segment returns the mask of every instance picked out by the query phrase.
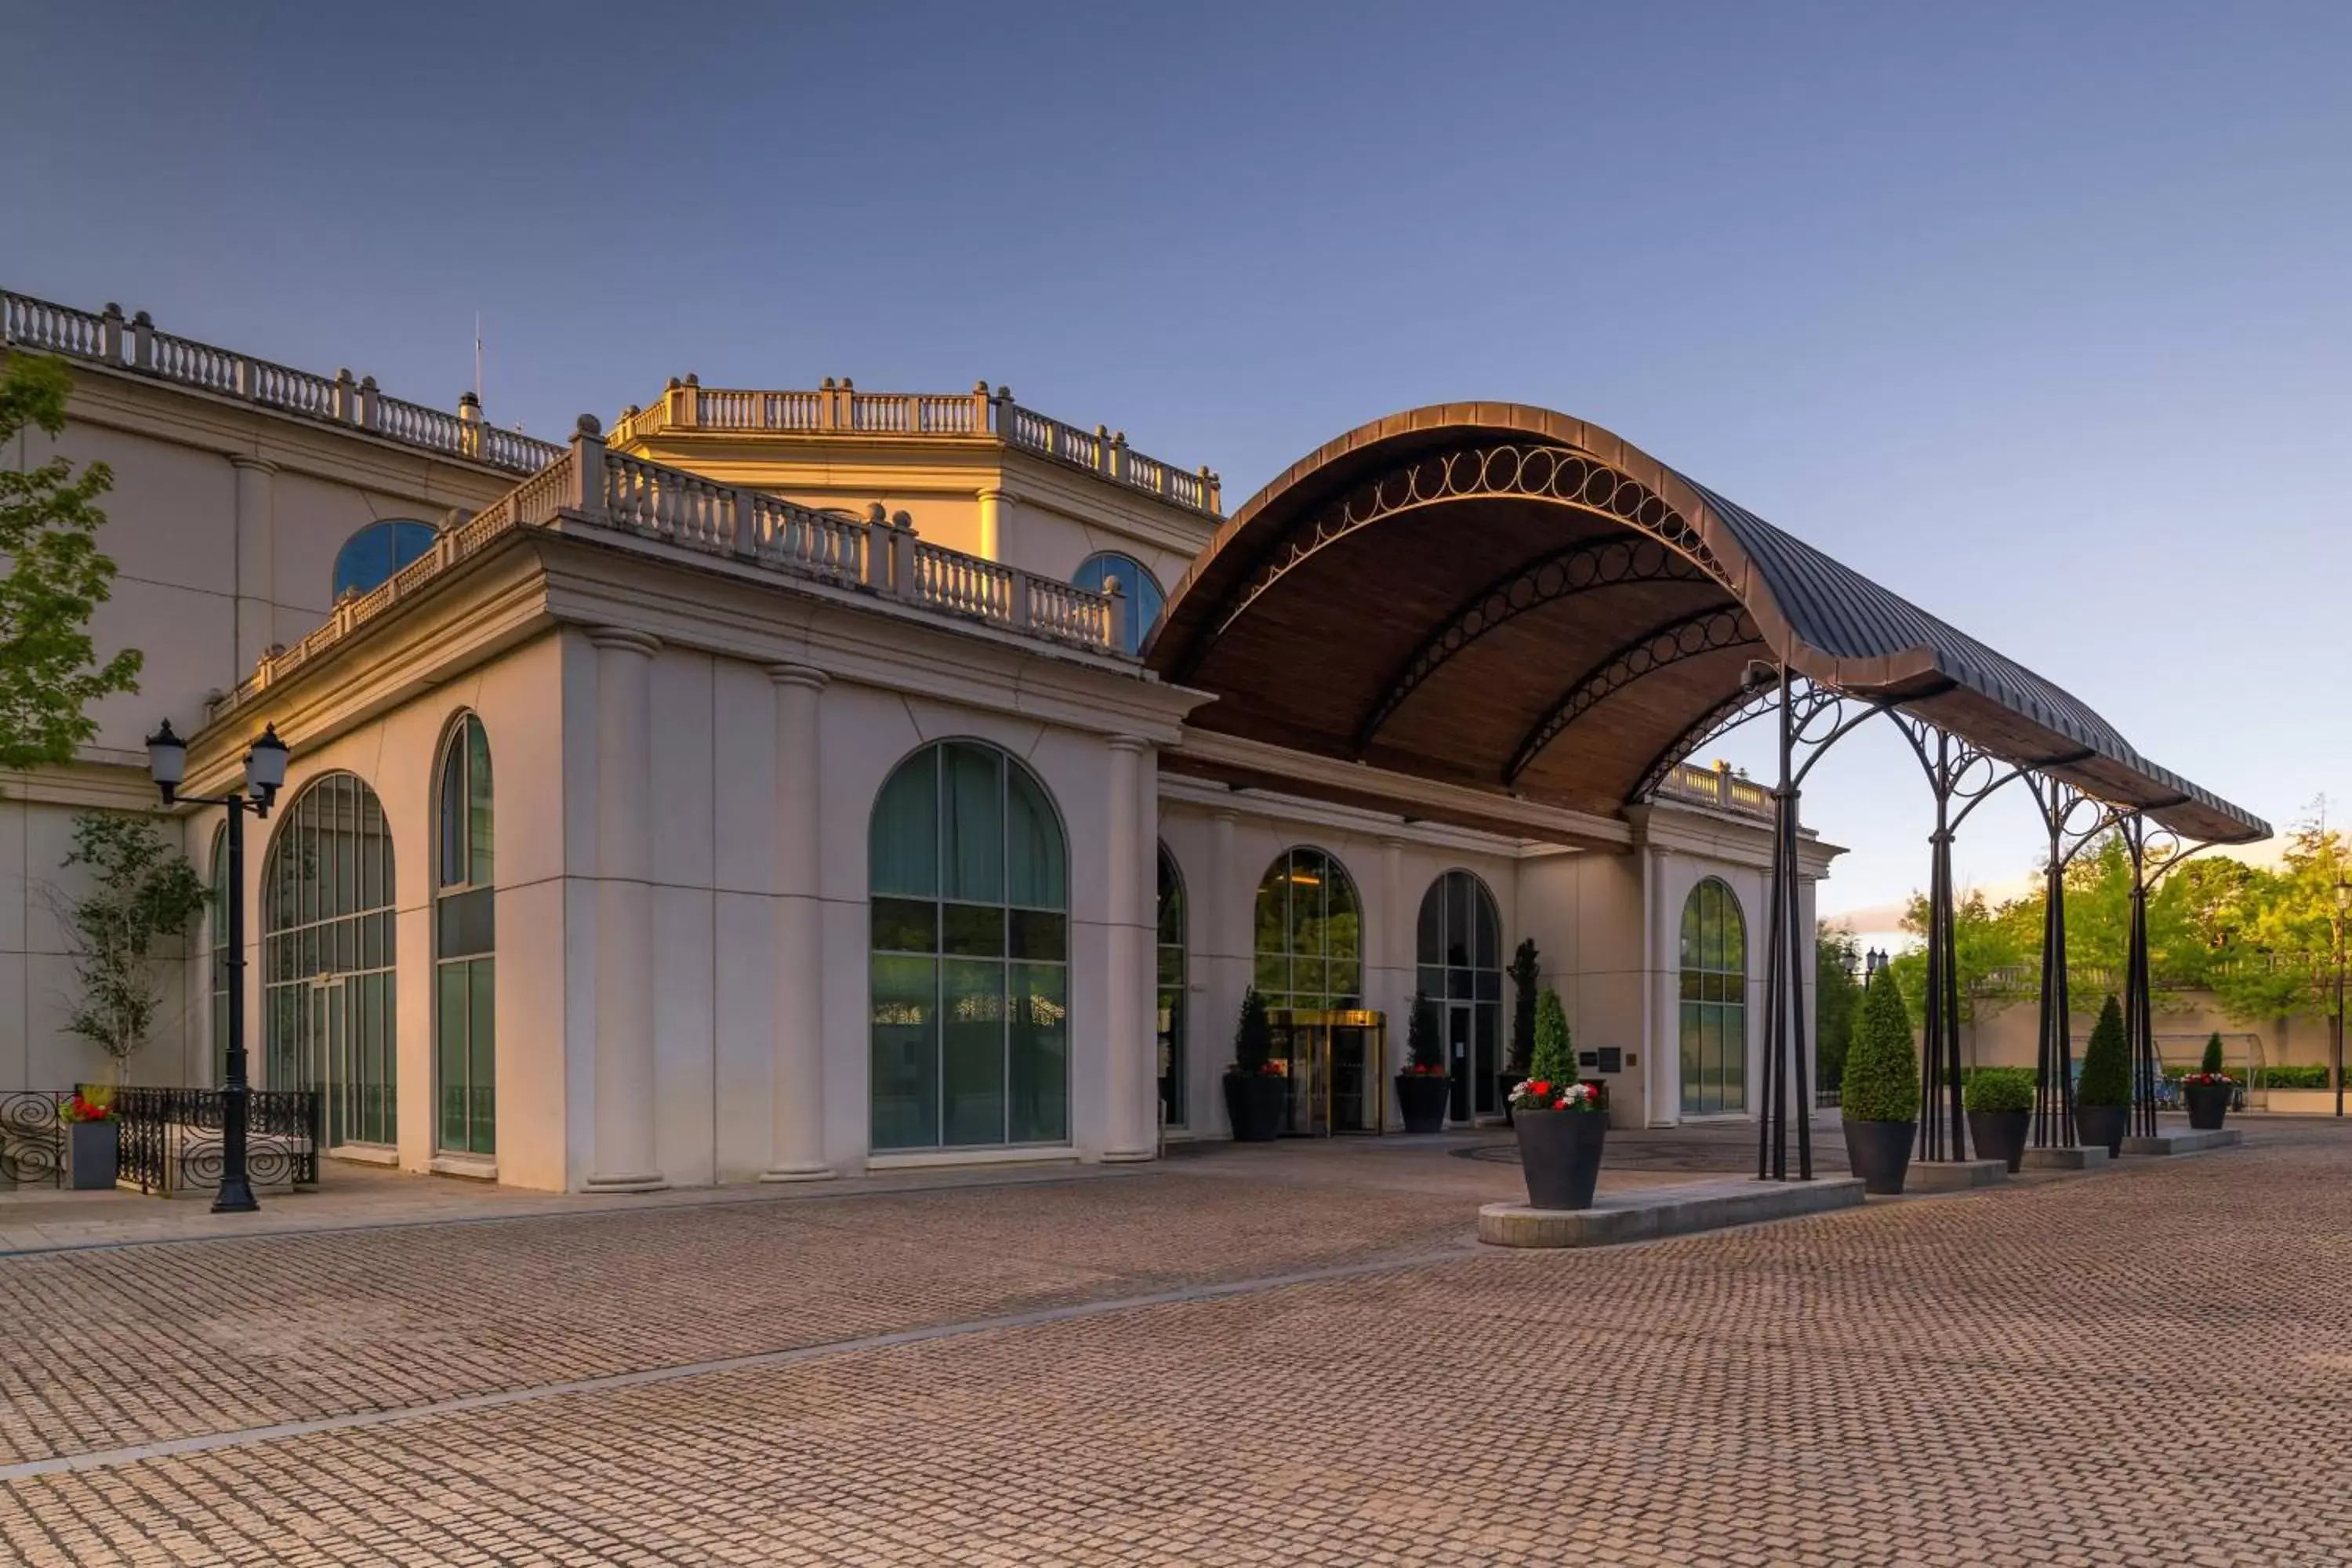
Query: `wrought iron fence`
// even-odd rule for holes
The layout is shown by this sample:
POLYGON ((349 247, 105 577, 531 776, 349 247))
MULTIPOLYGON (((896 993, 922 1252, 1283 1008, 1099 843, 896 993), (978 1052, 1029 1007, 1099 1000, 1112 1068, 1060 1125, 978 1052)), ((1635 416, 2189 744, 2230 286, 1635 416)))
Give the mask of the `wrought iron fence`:
MULTIPOLYGON (((218 1188, 225 1161, 223 1129, 226 1097, 215 1089, 122 1087, 109 1090, 118 1117, 118 1184, 157 1196, 218 1188)), ((256 1187, 317 1184, 321 1099, 316 1090, 249 1092, 247 1160, 250 1179, 256 1187)), ((0 1180, 21 1185, 63 1186, 67 1165, 65 1107, 78 1091, 96 1096, 99 1086, 81 1085, 72 1091, 22 1091, 0 1095, 0 1180)))

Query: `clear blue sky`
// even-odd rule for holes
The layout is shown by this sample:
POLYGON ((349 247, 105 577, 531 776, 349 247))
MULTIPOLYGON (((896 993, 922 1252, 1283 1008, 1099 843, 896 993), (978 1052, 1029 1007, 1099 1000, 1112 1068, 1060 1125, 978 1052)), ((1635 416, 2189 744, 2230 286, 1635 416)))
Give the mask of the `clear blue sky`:
MULTIPOLYGON (((149 309, 167 328, 308 367, 353 366, 401 395, 446 405, 470 383, 474 312, 488 322, 489 415, 552 437, 583 409, 606 417, 690 369, 712 383, 959 388, 983 375, 1064 418, 1123 427, 1144 451, 1221 469, 1231 504, 1328 436, 1395 408, 1462 396, 1527 400, 1602 423, 2071 688, 2157 759, 2284 825, 2316 794, 2352 794, 2344 686, 2352 299, 2352 5, 2322 4, 1115 5, 146 5, 18 0, 0 61, 0 284, 64 300, 149 309)), ((1827 910, 1885 903, 1924 879, 1927 802, 1891 735, 1823 764, 1808 815, 1855 851, 1823 894, 1827 910)), ((1958 852, 1962 879, 2005 879, 2029 867, 2037 836, 2022 801, 1986 807, 1958 852)))

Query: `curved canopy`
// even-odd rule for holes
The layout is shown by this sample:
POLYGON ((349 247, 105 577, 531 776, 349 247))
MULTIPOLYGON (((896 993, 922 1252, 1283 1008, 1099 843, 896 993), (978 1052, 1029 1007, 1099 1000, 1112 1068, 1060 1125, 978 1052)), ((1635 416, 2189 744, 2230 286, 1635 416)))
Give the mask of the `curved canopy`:
POLYGON ((1600 428, 1548 410, 1503 403, 1417 408, 1350 431, 1289 468, 1223 527, 1174 593, 1144 657, 1161 677, 1217 694, 1188 723, 1297 750, 1607 815, 1647 796, 1665 772, 1757 694, 1748 665, 1760 658, 1863 699, 1890 701, 2012 763, 2025 763, 2195 838, 2245 842, 2269 836, 2268 825, 2148 761, 2079 699, 1600 428))

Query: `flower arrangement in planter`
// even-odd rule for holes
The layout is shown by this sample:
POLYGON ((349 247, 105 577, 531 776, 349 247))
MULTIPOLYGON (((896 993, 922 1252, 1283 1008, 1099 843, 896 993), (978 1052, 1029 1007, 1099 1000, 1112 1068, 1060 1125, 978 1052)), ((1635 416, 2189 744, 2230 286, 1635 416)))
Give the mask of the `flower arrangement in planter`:
POLYGON ((2199 1070, 2181 1079, 2181 1091, 2193 1130, 2211 1131, 2222 1128, 2237 1083, 2224 1069, 2222 1040, 2217 1030, 2208 1039, 2199 1070))
POLYGON ((2020 1170, 2031 1123, 2036 1084, 2032 1070, 2011 1068, 1982 1068, 1969 1076, 1964 1087, 1964 1100, 1969 1137, 1980 1158, 2003 1160, 2011 1173, 2020 1170))
POLYGON ((2075 1090, 2077 1134, 2084 1146, 2105 1146, 2111 1157, 2117 1156, 2127 1127, 2131 1095, 2130 1074, 2123 1020, 2116 997, 2107 995, 2086 1046, 2075 1090))
POLYGON ((1408 1055, 1403 1068, 1393 1079, 1404 1131, 1410 1134, 1430 1134, 1443 1131, 1451 1087, 1440 1045, 1434 1007, 1425 994, 1416 992, 1412 999, 1408 1026, 1408 1055))
POLYGON ((1509 1100, 1530 1206, 1541 1210, 1573 1210, 1591 1207, 1608 1129, 1605 1100, 1597 1086, 1578 1082, 1572 1040, 1557 992, 1543 988, 1537 1003, 1528 1078, 1514 1088, 1509 1100))
POLYGON ((1866 988, 1844 1067, 1841 1100, 1843 1133, 1853 1173, 1864 1180, 1866 1193, 1889 1195, 1902 1193, 1911 1157, 1919 1110, 1920 1074, 1907 1012, 1891 966, 1874 975, 1866 988))
POLYGON ((1507 1122, 1516 1115, 1510 1098, 1515 1086, 1528 1076, 1533 1044, 1539 978, 1538 951, 1532 939, 1522 939, 1506 973, 1513 985, 1512 1015, 1505 1064, 1498 1077, 1499 1097, 1504 1103, 1507 1122))
POLYGON ((1236 1028, 1234 1059, 1224 1073, 1224 1092, 1234 1139, 1243 1142, 1269 1142, 1278 1136, 1288 1093, 1287 1063, 1272 1056, 1272 1028, 1264 1001, 1254 986, 1245 992, 1236 1028))
POLYGON ((119 1132, 110 1091, 100 1090, 88 1098, 78 1089, 58 1111, 68 1129, 68 1165, 74 1190, 107 1190, 116 1185, 119 1160, 119 1132))

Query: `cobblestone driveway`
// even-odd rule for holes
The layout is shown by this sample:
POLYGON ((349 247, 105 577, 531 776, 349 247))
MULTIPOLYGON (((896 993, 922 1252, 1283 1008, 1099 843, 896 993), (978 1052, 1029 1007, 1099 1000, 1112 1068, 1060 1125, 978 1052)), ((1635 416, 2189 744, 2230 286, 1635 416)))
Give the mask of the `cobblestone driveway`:
POLYGON ((2265 1129, 2248 1150, 1601 1253, 1482 1253, 1463 1246, 1475 1184, 1511 1174, 1429 1152, 1425 1183, 1325 1162, 1297 1182, 1202 1156, 1147 1175, 1014 1187, 119 1248, 0 1260, 0 1556, 34 1563, 2335 1563, 2352 1559, 2352 1500, 2336 1478, 2352 1430, 2352 1138, 2309 1124, 2265 1129))

